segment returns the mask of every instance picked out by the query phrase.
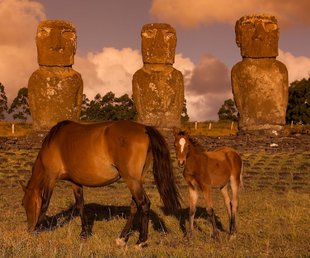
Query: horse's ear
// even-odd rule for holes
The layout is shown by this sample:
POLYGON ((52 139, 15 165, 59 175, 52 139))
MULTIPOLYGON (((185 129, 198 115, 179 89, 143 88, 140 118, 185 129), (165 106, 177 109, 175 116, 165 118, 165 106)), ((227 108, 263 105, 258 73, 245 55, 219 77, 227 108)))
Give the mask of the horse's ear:
POLYGON ((180 129, 176 127, 173 127, 173 132, 175 137, 178 133, 179 133, 180 129))
POLYGON ((190 127, 188 127, 183 131, 188 135, 190 135, 191 131, 190 127))
POLYGON ((23 181, 21 180, 19 180, 19 184, 20 184, 24 192, 26 192, 26 188, 27 190, 26 186, 25 186, 23 181))

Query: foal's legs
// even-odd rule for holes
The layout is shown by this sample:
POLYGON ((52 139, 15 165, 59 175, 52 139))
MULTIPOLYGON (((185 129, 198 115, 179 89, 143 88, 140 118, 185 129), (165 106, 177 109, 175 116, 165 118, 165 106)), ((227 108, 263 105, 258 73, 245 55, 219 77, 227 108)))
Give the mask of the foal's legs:
POLYGON ((216 239, 217 239, 219 234, 218 231, 216 224, 215 215, 212 202, 211 194, 211 190, 212 190, 210 186, 205 186, 203 190, 205 202, 206 204, 206 209, 207 213, 210 218, 212 225, 213 229, 213 233, 212 237, 216 239))
POLYGON ((227 184, 220 189, 223 196, 225 205, 227 210, 229 221, 229 230, 231 230, 232 220, 231 221, 232 215, 232 206, 230 198, 228 192, 228 184, 227 184))
POLYGON ((80 235, 82 238, 86 238, 92 235, 91 230, 87 224, 87 222, 85 216, 84 204, 83 189, 82 187, 74 184, 72 185, 72 189, 73 189, 76 202, 76 207, 78 210, 80 215, 82 226, 82 230, 80 234, 80 235))
POLYGON ((194 220, 196 209, 197 202, 198 198, 198 189, 196 186, 192 185, 190 185, 188 189, 189 189, 189 230, 188 234, 189 236, 192 234, 194 226, 194 220))
POLYGON ((240 181, 235 178, 236 177, 231 176, 230 183, 231 181, 232 199, 232 210, 230 228, 230 238, 232 238, 235 236, 236 230, 237 211, 238 209, 238 193, 239 189, 240 181))

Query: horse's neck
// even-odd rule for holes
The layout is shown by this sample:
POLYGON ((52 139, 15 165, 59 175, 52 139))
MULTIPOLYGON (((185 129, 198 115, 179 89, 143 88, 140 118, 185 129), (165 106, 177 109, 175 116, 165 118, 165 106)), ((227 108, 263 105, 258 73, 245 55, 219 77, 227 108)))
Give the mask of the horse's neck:
POLYGON ((194 158, 192 157, 203 155, 204 151, 204 149, 200 146, 196 146, 194 143, 190 142, 190 147, 188 155, 188 158, 194 158))
POLYGON ((37 160, 32 170, 32 174, 30 180, 29 180, 27 188, 29 189, 36 190, 42 192, 42 191, 44 187, 44 176, 42 172, 39 168, 37 162, 37 160))

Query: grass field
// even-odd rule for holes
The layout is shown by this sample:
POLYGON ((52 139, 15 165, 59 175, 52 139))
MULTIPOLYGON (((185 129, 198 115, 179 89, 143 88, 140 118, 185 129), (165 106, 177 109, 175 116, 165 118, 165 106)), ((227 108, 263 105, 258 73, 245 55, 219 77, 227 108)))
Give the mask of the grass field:
POLYGON ((240 194, 238 229, 237 238, 233 241, 229 241, 227 236, 228 224, 227 217, 222 198, 215 188, 213 197, 215 209, 219 224, 223 226, 224 231, 220 232, 220 240, 217 242, 211 239, 211 226, 206 220, 206 215, 202 198, 199 199, 195 225, 195 232, 191 241, 184 238, 185 229, 188 225, 187 216, 188 211, 187 194, 187 189, 180 170, 174 166, 184 200, 183 207, 179 214, 166 216, 163 212, 159 195, 153 183, 152 175, 148 171, 145 183, 145 189, 152 203, 149 228, 149 246, 141 251, 137 251, 134 246, 138 236, 137 231, 132 235, 126 248, 116 247, 115 240, 119 235, 125 223, 129 211, 128 207, 131 198, 128 190, 122 181, 103 188, 85 188, 86 212, 90 223, 93 227, 93 237, 85 241, 78 238, 81 229, 79 217, 70 216, 73 202, 73 195, 69 183, 59 182, 54 192, 48 212, 50 229, 34 236, 26 232, 26 218, 21 202, 23 192, 18 184, 18 180, 28 180, 30 176, 30 168, 36 156, 34 151, 21 151, 0 153, 0 257, 7 257, 310 257, 310 180, 310 152, 268 154, 264 152, 243 153, 244 167, 244 183, 245 187, 240 194))
POLYGON ((32 132, 32 127, 31 123, 15 122, 0 122, 0 136, 8 137, 23 136, 24 136, 32 132))

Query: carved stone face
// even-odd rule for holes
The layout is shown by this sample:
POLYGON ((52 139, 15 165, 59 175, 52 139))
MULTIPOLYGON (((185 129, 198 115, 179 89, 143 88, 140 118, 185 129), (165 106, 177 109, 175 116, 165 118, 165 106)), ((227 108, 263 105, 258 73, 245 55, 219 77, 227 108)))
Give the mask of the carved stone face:
POLYGON ((38 64, 46 66, 69 66, 73 65, 74 61, 74 55, 76 51, 76 31, 73 25, 69 22, 64 21, 60 20, 47 20, 41 22, 38 26, 36 40, 38 55, 38 64))
POLYGON ((277 21, 275 17, 273 16, 255 15, 257 16, 245 16, 239 19, 236 23, 235 29, 236 37, 236 42, 238 46, 241 50, 242 57, 261 58, 266 57, 276 57, 278 54, 278 47, 279 31, 277 21))
POLYGON ((141 32, 142 42, 142 54, 144 63, 153 64, 172 64, 174 63, 176 44, 177 39, 176 37, 176 33, 175 29, 168 24, 155 23, 153 24, 148 24, 144 25, 141 32))

